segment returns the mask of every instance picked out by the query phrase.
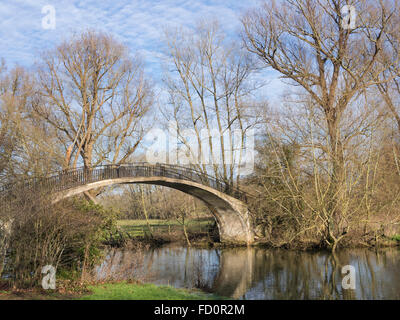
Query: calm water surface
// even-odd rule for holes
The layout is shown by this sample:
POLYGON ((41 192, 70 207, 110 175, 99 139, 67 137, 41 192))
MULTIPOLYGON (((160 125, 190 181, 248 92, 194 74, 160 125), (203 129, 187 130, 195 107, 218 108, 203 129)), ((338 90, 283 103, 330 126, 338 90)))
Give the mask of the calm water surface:
POLYGON ((98 278, 101 278, 106 269, 126 276, 134 274, 142 277, 148 282, 171 285, 178 288, 199 288, 212 293, 237 299, 400 299, 400 250, 396 248, 377 250, 361 249, 341 250, 334 256, 327 252, 300 252, 254 248, 206 249, 201 249, 171 246, 165 246, 160 248, 148 250, 140 260, 132 252, 117 250, 109 252, 104 262, 97 269, 98 278), (344 265, 351 265, 355 267, 356 289, 342 289, 342 283, 343 276, 341 270, 344 265))

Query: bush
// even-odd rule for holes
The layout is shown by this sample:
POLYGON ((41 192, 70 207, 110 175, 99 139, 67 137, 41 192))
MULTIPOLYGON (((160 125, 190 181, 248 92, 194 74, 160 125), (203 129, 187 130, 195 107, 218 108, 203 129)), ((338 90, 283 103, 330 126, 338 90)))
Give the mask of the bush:
POLYGON ((51 204, 51 200, 47 197, 35 194, 27 195, 22 192, 23 196, 18 196, 9 208, 13 221, 4 272, 14 287, 24 288, 39 285, 42 268, 47 265, 52 265, 58 270, 64 272, 74 272, 78 271, 83 273, 97 262, 101 255, 101 243, 116 227, 116 218, 113 214, 109 214, 100 206, 82 201, 63 201, 56 204, 51 204))

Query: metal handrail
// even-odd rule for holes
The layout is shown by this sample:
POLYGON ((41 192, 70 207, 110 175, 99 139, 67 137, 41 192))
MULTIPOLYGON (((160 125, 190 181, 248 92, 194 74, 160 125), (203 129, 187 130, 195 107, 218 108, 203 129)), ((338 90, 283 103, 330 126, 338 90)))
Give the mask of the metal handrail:
POLYGON ((177 165, 163 164, 152 164, 141 162, 139 163, 116 165, 103 165, 91 168, 86 168, 82 167, 74 169, 64 170, 50 176, 41 178, 30 178, 17 185, 13 184, 6 185, 0 188, 0 193, 6 193, 17 187, 30 190, 45 190, 50 189, 55 192, 60 192, 89 183, 101 181, 107 179, 131 177, 145 177, 156 176, 174 178, 200 183, 213 188, 240 200, 246 201, 253 196, 237 188, 233 187, 228 183, 209 175, 191 168, 177 165))

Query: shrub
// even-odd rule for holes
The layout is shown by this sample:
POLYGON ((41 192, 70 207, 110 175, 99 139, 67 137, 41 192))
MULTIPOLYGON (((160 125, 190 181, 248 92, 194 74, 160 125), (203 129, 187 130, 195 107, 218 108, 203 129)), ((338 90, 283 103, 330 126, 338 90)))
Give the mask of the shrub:
POLYGON ((10 242, 4 272, 14 287, 30 287, 38 285, 41 278, 41 270, 46 265, 52 265, 58 270, 74 272, 78 271, 83 273, 97 262, 101 255, 101 245, 106 236, 116 228, 116 220, 113 214, 109 214, 100 206, 82 201, 67 200, 51 205, 51 200, 47 197, 36 194, 25 195, 13 199, 13 204, 9 208, 13 221, 11 229, 10 242))

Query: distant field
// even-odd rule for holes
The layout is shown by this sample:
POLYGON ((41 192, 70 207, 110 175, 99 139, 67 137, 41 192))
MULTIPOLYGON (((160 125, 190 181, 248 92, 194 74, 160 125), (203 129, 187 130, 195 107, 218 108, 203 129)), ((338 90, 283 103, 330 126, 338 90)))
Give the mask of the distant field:
MULTIPOLYGON (((132 236, 143 236, 147 233, 149 233, 149 229, 146 220, 118 220, 118 225, 123 231, 127 232, 132 236)), ((178 221, 174 220, 166 220, 150 219, 149 221, 150 227, 152 232, 157 233, 170 233, 178 231, 183 231, 183 227, 178 221)), ((201 219, 189 219, 186 223, 188 232, 198 233, 199 232, 207 232, 210 227, 214 224, 214 220, 211 218, 203 218, 201 219)))

